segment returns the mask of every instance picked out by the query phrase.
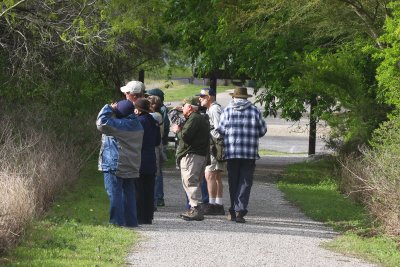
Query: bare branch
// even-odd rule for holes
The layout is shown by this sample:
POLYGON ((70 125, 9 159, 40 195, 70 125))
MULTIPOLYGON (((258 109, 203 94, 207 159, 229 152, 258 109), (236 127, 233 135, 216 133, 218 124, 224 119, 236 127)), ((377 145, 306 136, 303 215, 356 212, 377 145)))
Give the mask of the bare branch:
POLYGON ((16 3, 12 6, 11 6, 5 10, 0 14, 0 18, 1 17, 6 13, 12 9, 16 7, 22 3, 26 1, 27 0, 22 0, 16 3))

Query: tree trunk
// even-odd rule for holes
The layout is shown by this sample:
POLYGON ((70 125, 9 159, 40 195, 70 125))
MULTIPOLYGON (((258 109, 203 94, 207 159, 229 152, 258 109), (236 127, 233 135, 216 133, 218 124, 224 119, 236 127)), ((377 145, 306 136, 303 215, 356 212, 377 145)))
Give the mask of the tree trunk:
POLYGON ((142 68, 139 72, 139 76, 138 80, 143 83, 144 83, 144 71, 142 68))
POLYGON ((310 105, 310 117, 309 136, 309 142, 308 155, 314 155, 316 152, 316 135, 317 121, 314 115, 314 110, 316 103, 317 105, 316 98, 317 97, 313 97, 311 100, 310 105))

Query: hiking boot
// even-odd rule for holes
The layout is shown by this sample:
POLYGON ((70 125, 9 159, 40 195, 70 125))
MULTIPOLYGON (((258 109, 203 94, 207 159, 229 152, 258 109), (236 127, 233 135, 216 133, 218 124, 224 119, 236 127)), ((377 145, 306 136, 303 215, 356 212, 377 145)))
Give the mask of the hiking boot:
POLYGON ((223 205, 215 204, 214 206, 213 215, 225 215, 224 205, 223 207, 223 205))
POLYGON ((204 216, 201 210, 196 207, 192 207, 191 209, 182 214, 181 215, 182 219, 186 220, 187 221, 200 221, 204 220, 204 216))
POLYGON ((235 221, 238 223, 245 223, 246 221, 244 218, 245 213, 241 212, 236 212, 236 217, 235 221))
POLYGON ((202 207, 203 214, 206 215, 214 215, 215 205, 211 204, 204 204, 202 207))
POLYGON ((157 199, 157 206, 161 207, 165 206, 165 204, 164 199, 157 199))

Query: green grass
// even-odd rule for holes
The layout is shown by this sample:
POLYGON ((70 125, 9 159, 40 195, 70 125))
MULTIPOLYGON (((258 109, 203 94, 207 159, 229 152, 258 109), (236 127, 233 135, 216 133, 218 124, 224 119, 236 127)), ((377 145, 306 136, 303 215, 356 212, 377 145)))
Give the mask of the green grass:
POLYGON ((82 172, 76 185, 73 189, 63 193, 55 203, 53 208, 44 219, 33 223, 27 230, 21 244, 7 255, 0 259, 0 265, 11 266, 124 266, 126 257, 138 238, 137 234, 133 230, 108 225, 108 198, 105 192, 102 174, 96 170, 96 162, 92 160, 82 172))
MULTIPOLYGON (((200 92, 201 88, 208 87, 203 85, 184 84, 176 83, 171 86, 163 90, 165 93, 165 98, 164 102, 178 101, 182 101, 183 99, 187 97, 194 96, 200 92)), ((219 93, 234 88, 234 86, 217 86, 217 92, 219 93)))
POLYGON ((338 190, 337 181, 335 174, 336 163, 333 159, 301 163, 290 165, 286 170, 278 182, 279 189, 283 191, 287 199, 297 205, 306 215, 315 220, 323 222, 332 227, 343 234, 343 235, 324 245, 328 248, 344 254, 360 257, 370 261, 382 264, 384 266, 400 266, 400 252, 397 248, 395 240, 386 237, 380 232, 379 227, 374 225, 363 206, 342 195, 338 190))
POLYGON ((292 153, 277 151, 272 150, 260 149, 259 151, 259 155, 262 156, 282 156, 299 155, 306 155, 306 153, 292 153))

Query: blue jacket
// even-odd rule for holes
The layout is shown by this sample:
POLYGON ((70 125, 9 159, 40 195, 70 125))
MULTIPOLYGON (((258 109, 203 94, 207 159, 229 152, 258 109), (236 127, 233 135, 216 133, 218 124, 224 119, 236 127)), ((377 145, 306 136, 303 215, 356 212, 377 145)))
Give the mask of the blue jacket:
POLYGON ((141 163, 141 154, 143 135, 144 131, 142 126, 136 116, 132 114, 125 118, 118 119, 113 116, 113 111, 110 105, 106 104, 99 112, 96 123, 98 130, 103 133, 102 136, 102 143, 99 156, 98 169, 104 172, 112 172, 117 176, 121 178, 135 178, 139 177, 139 171, 141 163))
POLYGON ((137 117, 144 129, 143 143, 141 151, 141 157, 142 159, 140 169, 140 174, 145 175, 155 175, 157 171, 157 165, 156 158, 155 147, 160 145, 161 139, 160 130, 157 121, 153 117, 153 116, 147 113, 143 113, 137 117))

